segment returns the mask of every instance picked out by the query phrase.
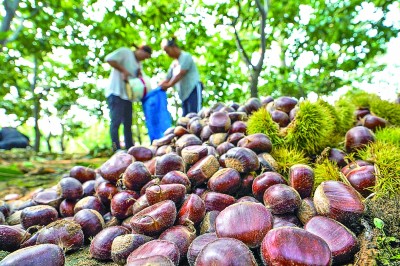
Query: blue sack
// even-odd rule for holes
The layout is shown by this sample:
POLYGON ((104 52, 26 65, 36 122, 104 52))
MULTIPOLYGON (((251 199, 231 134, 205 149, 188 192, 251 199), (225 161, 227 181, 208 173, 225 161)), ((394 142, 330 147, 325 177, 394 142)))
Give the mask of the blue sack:
POLYGON ((146 125, 148 130, 148 134, 150 138, 151 144, 153 140, 163 137, 163 132, 167 129, 172 126, 172 121, 171 116, 167 108, 167 94, 159 86, 158 88, 149 92, 142 100, 143 111, 144 111, 146 125))

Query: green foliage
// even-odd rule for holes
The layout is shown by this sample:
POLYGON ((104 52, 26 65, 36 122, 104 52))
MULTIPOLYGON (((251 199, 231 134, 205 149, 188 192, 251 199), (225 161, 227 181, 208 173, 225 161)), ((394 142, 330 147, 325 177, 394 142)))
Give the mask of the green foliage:
POLYGON ((400 241, 398 238, 391 236, 387 236, 384 229, 385 224, 382 220, 378 218, 374 218, 373 222, 375 226, 378 230, 377 244, 378 248, 377 260, 380 265, 397 265, 397 263, 400 263, 400 241))
POLYGON ((374 188, 376 198, 382 197, 384 196, 393 197, 400 194, 400 180, 399 176, 400 170, 400 146, 390 143, 379 141, 377 141, 368 145, 363 149, 357 152, 362 160, 365 160, 374 162, 377 169, 377 177, 376 184, 374 188))
POLYGON ((306 156, 304 152, 294 149, 287 147, 283 145, 273 149, 271 153, 271 154, 276 161, 278 165, 278 167, 277 171, 283 175, 287 175, 289 171, 290 167, 296 164, 308 164, 309 160, 306 156))
POLYGON ((384 127, 386 128, 379 129, 374 133, 377 140, 385 143, 389 143, 399 147, 400 145, 400 127, 384 127))
POLYGON ((279 125, 273 121, 271 116, 269 112, 264 108, 260 108, 260 109, 252 113, 247 122, 247 135, 258 133, 262 133, 268 136, 272 143, 274 148, 282 143, 283 139, 278 135, 279 131, 279 125))
POLYGON ((285 141, 289 147, 303 151, 308 155, 318 154, 327 146, 335 145, 335 143, 331 143, 332 139, 331 138, 335 125, 332 124, 331 117, 326 115, 326 109, 318 103, 312 103, 308 101, 305 101, 300 103, 298 111, 294 120, 289 124, 285 141))

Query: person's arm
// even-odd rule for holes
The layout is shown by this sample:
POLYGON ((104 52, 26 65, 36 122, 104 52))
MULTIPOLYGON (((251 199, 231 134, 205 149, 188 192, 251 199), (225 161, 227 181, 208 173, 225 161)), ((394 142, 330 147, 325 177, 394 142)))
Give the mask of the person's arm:
POLYGON ((168 88, 172 87, 184 77, 188 71, 189 70, 183 70, 183 69, 177 74, 179 75, 174 76, 169 80, 164 81, 161 85, 162 89, 166 91, 168 88))
POLYGON ((108 63, 114 68, 120 72, 121 72, 122 76, 123 76, 123 80, 126 81, 128 80, 128 76, 130 75, 129 73, 121 64, 114 60, 108 60, 107 63, 108 63))

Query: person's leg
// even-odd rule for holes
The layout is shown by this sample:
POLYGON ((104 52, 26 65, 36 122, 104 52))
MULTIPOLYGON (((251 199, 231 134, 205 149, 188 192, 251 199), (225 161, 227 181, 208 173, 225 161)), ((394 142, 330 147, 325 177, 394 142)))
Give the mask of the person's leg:
POLYGON ((192 92, 189 96, 184 102, 183 100, 182 106, 183 112, 183 116, 186 116, 187 114, 192 112, 197 113, 200 111, 202 103, 202 92, 201 83, 199 82, 195 87, 192 92))
POLYGON ((123 114, 123 105, 121 104, 122 100, 120 97, 114 95, 110 95, 107 99, 108 106, 110 110, 110 117, 111 121, 110 124, 110 134, 112 143, 112 147, 114 151, 120 149, 119 132, 118 134, 119 127, 122 122, 123 114))
POLYGON ((125 148, 128 149, 133 146, 132 126, 132 114, 133 110, 132 106, 132 102, 127 100, 122 100, 124 101, 123 106, 124 104, 124 111, 123 118, 124 132, 125 148))

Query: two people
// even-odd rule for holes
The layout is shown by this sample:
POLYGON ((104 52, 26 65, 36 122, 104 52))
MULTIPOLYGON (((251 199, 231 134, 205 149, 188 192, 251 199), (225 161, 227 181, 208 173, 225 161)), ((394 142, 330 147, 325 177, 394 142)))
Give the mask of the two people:
MULTIPOLYGON (((109 81, 109 85, 106 90, 106 96, 111 118, 110 131, 113 151, 120 149, 119 136, 118 131, 121 124, 123 124, 124 132, 125 148, 128 149, 133 146, 132 128, 132 102, 129 98, 126 92, 126 84, 130 77, 137 78, 143 76, 141 62, 151 57, 152 50, 148 45, 143 45, 133 51, 125 47, 118 49, 106 56, 105 60, 112 66, 112 69, 109 81)), ((197 68, 191 55, 178 47, 175 38, 162 42, 162 47, 169 57, 174 59, 169 69, 166 79, 160 85, 161 89, 165 91, 174 86, 178 91, 179 96, 182 102, 183 116, 191 112, 198 112, 201 108, 201 96, 202 86, 197 68)))

